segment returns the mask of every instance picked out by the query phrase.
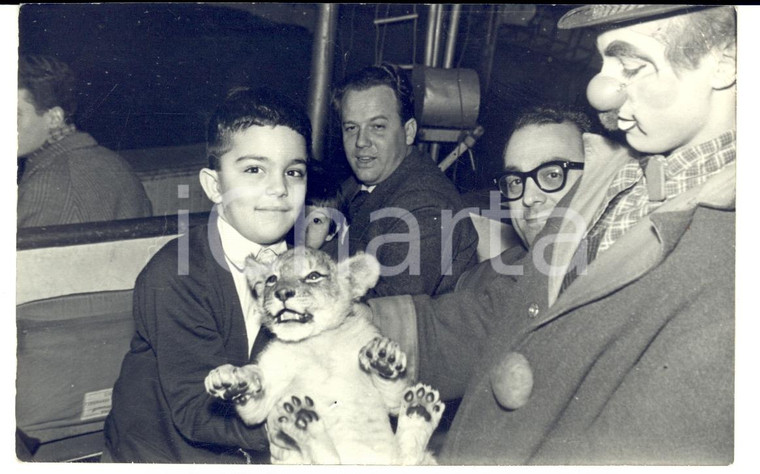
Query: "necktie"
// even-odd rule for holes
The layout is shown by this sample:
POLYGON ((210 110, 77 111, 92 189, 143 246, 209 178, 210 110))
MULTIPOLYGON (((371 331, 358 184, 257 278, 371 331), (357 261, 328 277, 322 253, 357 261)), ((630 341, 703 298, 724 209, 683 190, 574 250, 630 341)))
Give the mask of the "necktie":
POLYGON ((356 193, 349 203, 348 212, 347 210, 348 216, 347 217, 349 224, 353 221, 354 217, 360 212, 361 208, 366 201, 369 196, 369 192, 365 190, 361 190, 356 193))

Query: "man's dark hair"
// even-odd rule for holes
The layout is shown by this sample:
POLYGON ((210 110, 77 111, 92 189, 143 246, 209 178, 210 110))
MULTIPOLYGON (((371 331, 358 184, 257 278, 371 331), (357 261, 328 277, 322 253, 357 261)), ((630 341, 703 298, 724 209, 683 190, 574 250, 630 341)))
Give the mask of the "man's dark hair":
POLYGON ((580 110, 571 108, 567 106, 553 105, 541 105, 528 108, 524 110, 519 114, 514 126, 513 132, 530 125, 559 124, 569 122, 575 125, 581 133, 587 133, 591 131, 592 125, 591 121, 588 115, 580 110))
POLYGON ((335 111, 340 116, 342 100, 348 91, 363 91, 378 86, 387 86, 393 91, 397 101, 397 106, 402 125, 406 123, 409 119, 414 118, 414 97, 413 90, 407 76, 392 65, 384 63, 378 66, 367 67, 345 78, 333 92, 332 104, 335 111))
POLYGON ((34 106, 37 113, 41 114, 55 107, 60 107, 64 113, 64 118, 68 121, 76 110, 76 78, 68 65, 52 56, 30 55, 21 55, 19 59, 18 82, 18 88, 28 91, 30 101, 34 106))
POLYGON ((228 151, 231 146, 231 138, 234 134, 245 130, 252 126, 284 126, 290 128, 304 137, 307 150, 307 158, 311 157, 311 124, 305 111, 285 96, 267 88, 235 88, 230 91, 224 101, 210 119, 207 130, 207 152, 209 169, 217 170, 220 166, 219 157, 228 151))

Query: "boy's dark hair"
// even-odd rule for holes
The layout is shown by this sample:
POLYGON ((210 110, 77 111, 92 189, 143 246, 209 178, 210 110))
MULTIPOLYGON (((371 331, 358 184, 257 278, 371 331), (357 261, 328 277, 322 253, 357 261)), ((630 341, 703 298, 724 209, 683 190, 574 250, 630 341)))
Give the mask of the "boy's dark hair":
POLYGON ((333 92, 332 104, 335 111, 340 116, 342 100, 348 91, 362 91, 377 86, 386 86, 391 88, 396 98, 398 111, 402 124, 406 123, 409 119, 414 118, 414 93, 407 76, 390 64, 385 63, 378 66, 369 66, 345 78, 333 92))
POLYGON ((513 128, 513 132, 530 125, 560 124, 565 122, 569 122, 575 125, 581 133, 587 133, 591 131, 592 127, 592 123, 588 115, 580 110, 560 105, 540 105, 523 110, 518 116, 513 128))
POLYGON ((76 78, 67 64, 51 56, 31 55, 21 55, 19 59, 18 82, 18 88, 28 91, 30 101, 39 115, 57 106, 63 110, 65 119, 69 120, 76 110, 76 78))
POLYGON ((329 172, 323 164, 313 161, 308 164, 308 176, 306 196, 305 201, 306 205, 310 205, 322 207, 337 207, 339 200, 338 196, 339 190, 339 183, 335 176, 329 172))
POLYGON ((224 101, 212 116, 209 122, 207 130, 207 147, 208 165, 210 169, 218 170, 220 166, 219 157, 230 150, 232 134, 246 130, 252 126, 284 126, 290 128, 304 137, 307 150, 307 158, 311 158, 311 125, 306 112, 287 97, 268 88, 235 88, 230 91, 224 101))
MULTIPOLYGON (((335 176, 327 171, 327 169, 320 163, 313 161, 309 163, 307 187, 305 202, 306 206, 310 206, 322 208, 330 208, 338 210, 340 205, 339 192, 339 183, 335 176)), ((332 235, 337 231, 337 223, 331 219, 329 231, 332 235)))

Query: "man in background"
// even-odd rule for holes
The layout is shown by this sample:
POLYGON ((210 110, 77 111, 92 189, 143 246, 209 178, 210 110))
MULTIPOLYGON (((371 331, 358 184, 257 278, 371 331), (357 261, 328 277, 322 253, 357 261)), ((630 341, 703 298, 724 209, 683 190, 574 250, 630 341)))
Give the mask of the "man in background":
POLYGON ((334 92, 334 106, 340 117, 345 154, 354 174, 341 186, 341 194, 349 225, 347 245, 351 254, 362 251, 374 254, 383 267, 380 280, 368 296, 381 296, 401 294, 419 294, 436 295, 453 290, 457 279, 464 270, 477 262, 477 234, 469 218, 462 219, 452 229, 444 214, 455 215, 464 208, 458 190, 433 161, 414 146, 417 124, 414 116, 413 93, 407 82, 393 67, 383 66, 366 68, 347 78, 334 92))
POLYGON ((74 74, 66 64, 52 57, 20 56, 18 82, 18 154, 23 168, 18 185, 18 227, 31 227, 148 217, 152 214, 151 204, 141 183, 127 162, 115 153, 101 146, 88 134, 77 130, 71 119, 76 109, 74 74))

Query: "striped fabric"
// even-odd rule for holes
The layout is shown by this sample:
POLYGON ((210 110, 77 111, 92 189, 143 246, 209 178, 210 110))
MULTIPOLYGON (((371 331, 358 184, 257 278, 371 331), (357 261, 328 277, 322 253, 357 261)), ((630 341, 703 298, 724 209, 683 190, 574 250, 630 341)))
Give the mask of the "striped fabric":
POLYGON ((115 153, 101 146, 88 134, 74 131, 45 146, 27 158, 24 173, 20 179, 18 193, 18 227, 55 225, 145 217, 151 216, 151 205, 142 185, 126 161, 115 153))

